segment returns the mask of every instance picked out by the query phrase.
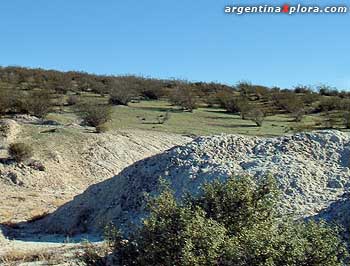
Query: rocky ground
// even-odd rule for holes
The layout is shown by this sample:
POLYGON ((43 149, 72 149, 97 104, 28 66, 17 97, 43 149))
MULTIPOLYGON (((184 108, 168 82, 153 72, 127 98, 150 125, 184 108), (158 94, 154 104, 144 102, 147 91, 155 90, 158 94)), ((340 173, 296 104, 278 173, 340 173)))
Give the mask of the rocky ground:
POLYGON ((280 209, 283 214, 291 214, 297 218, 314 216, 326 211, 335 202, 340 201, 348 189, 350 173, 349 165, 350 153, 350 139, 348 135, 337 131, 320 131, 311 133, 302 133, 274 138, 263 138, 234 135, 225 135, 199 138, 186 145, 173 148, 162 153, 137 162, 128 167, 114 177, 92 186, 81 195, 77 196, 73 201, 61 207, 53 214, 38 223, 38 228, 50 232, 59 232, 67 234, 101 231, 105 224, 112 221, 120 227, 125 227, 132 222, 137 222, 143 214, 142 210, 144 192, 152 193, 157 191, 158 179, 162 177, 170 181, 172 187, 178 197, 186 192, 197 193, 202 184, 217 179, 223 180, 232 175, 248 174, 257 178, 269 175, 276 177, 281 192, 280 209))
MULTIPOLYGON (((117 174, 127 166, 139 160, 159 153, 174 146, 190 142, 191 138, 180 135, 137 130, 114 131, 101 134, 94 133, 92 128, 81 127, 77 124, 60 125, 52 121, 45 121, 29 116, 20 116, 0 121, 0 200, 1 204, 0 213, 0 223, 9 224, 13 226, 17 223, 39 218, 55 210, 64 203, 69 201, 93 184, 101 182, 117 174), (7 148, 9 144, 14 142, 23 142, 31 144, 34 149, 34 156, 32 162, 19 164, 8 159, 7 148)), ((14 250, 26 252, 30 250, 42 250, 42 243, 37 243, 17 241, 7 241, 0 233, 0 257, 14 250)))
POLYGON ((349 223, 349 201, 347 195, 349 186, 350 168, 350 138, 347 134, 336 131, 322 131, 310 133, 301 133, 272 138, 252 137, 237 135, 224 135, 201 137, 194 140, 186 136, 156 132, 136 130, 115 131, 97 135, 92 129, 73 124, 63 125, 27 116, 21 116, 0 121, 0 203, 0 223, 7 236, 18 240, 10 240, 0 235, 0 264, 7 265, 43 265, 38 263, 34 264, 11 264, 3 259, 15 253, 20 257, 39 254, 43 261, 48 260, 56 261, 52 265, 70 265, 57 262, 57 253, 62 261, 70 260, 81 245, 74 242, 101 232, 105 224, 112 221, 120 227, 127 228, 130 223, 137 223, 143 215, 144 192, 157 193, 159 178, 167 179, 179 199, 185 192, 196 193, 200 191, 200 186, 215 179, 223 180, 232 175, 249 174, 258 179, 270 174, 275 177, 281 190, 280 211, 285 214, 292 214, 295 218, 310 217, 324 218, 337 221, 348 227, 349 223), (18 164, 9 159, 6 149, 9 144, 17 141, 29 143, 34 147, 34 158, 30 163, 18 164), (33 218, 38 221, 28 223, 33 218), (13 231, 11 227, 20 227, 13 231))

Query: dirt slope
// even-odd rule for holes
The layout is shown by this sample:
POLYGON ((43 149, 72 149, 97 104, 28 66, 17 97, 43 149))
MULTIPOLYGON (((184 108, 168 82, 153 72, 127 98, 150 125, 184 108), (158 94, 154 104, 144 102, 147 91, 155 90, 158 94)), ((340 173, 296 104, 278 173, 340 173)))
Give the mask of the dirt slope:
POLYGON ((71 202, 61 207, 52 215, 40 222, 39 228, 46 229, 50 232, 59 232, 72 234, 88 231, 92 232, 101 230, 105 224, 111 221, 121 227, 126 227, 131 222, 138 221, 143 214, 142 209, 144 196, 144 192, 153 192, 157 190, 159 176, 171 181, 172 186, 178 197, 187 191, 194 193, 198 192, 200 185, 217 178, 224 179, 233 174, 246 173, 257 177, 270 174, 276 177, 282 193, 281 204, 281 211, 285 213, 291 213, 296 217, 312 216, 326 208, 346 191, 349 184, 349 176, 350 140, 347 134, 336 131, 321 131, 312 133, 304 133, 274 138, 267 138, 249 137, 234 135, 225 135, 199 138, 189 144, 174 148, 161 154, 139 161, 122 171, 119 175, 90 187, 87 191, 77 197, 71 202))
POLYGON ((102 134, 92 133, 90 129, 77 126, 49 125, 40 125, 37 120, 24 119, 22 117, 16 120, 8 120, 4 122, 9 130, 3 133, 0 143, 0 200, 1 204, 0 213, 0 222, 9 221, 16 222, 25 220, 34 216, 53 211, 65 202, 70 200, 76 195, 82 192, 89 186, 118 174, 123 168, 141 159, 154 155, 172 147, 190 141, 190 138, 179 135, 145 131, 115 131, 102 134), (40 171, 34 166, 29 166, 25 164, 17 164, 8 159, 6 148, 8 144, 15 141, 30 143, 34 148, 34 160, 38 162, 44 166, 44 170, 40 171))

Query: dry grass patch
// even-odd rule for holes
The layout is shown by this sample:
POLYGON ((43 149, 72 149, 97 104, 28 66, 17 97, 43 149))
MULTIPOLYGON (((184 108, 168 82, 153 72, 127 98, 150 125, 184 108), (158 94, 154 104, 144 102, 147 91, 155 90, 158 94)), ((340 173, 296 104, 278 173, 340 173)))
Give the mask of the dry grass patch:
POLYGON ((32 262, 43 262, 43 265, 58 265, 56 264, 67 262, 72 260, 76 251, 77 247, 59 247, 55 248, 36 250, 22 250, 24 251, 14 249, 6 253, 0 257, 0 265, 4 265, 11 266, 20 265, 21 263, 32 262))

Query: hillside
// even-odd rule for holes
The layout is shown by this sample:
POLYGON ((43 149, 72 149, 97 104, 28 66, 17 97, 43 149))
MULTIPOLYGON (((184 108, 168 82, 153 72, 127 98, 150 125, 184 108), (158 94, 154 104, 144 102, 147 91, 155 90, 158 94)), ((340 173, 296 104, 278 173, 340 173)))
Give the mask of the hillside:
POLYGON ((71 234, 100 231, 111 221, 119 227, 127 228, 130 223, 137 222, 144 214, 142 208, 144 204, 144 193, 157 193, 159 184, 159 177, 168 180, 178 199, 186 193, 198 193, 201 185, 216 179, 223 180, 232 175, 248 174, 260 178, 267 175, 271 175, 276 178, 280 189, 282 193, 280 201, 280 212, 297 218, 314 216, 337 200, 345 193, 349 183, 348 177, 350 173, 349 165, 350 145, 350 139, 348 135, 334 131, 321 131, 313 133, 302 133, 274 138, 247 137, 235 135, 223 135, 199 138, 188 144, 170 149, 161 154, 153 156, 135 163, 125 169, 119 174, 112 178, 92 186, 72 201, 61 207, 55 212, 38 223, 37 227, 51 233, 58 233, 71 234))

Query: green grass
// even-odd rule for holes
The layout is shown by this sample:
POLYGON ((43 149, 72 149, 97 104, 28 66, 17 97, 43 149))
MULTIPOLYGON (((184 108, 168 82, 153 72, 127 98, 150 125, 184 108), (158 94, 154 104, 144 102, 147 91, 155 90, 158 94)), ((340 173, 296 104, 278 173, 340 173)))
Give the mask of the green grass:
MULTIPOLYGON (((304 116, 301 122, 294 122, 292 117, 288 115, 276 115, 266 117, 262 127, 257 127, 255 123, 249 120, 242 120, 240 116, 227 113, 224 109, 202 107, 195 110, 191 113, 182 111, 177 108, 166 101, 143 101, 135 103, 130 103, 129 106, 112 106, 112 119, 109 126, 113 130, 135 129, 157 131, 190 135, 209 135, 225 133, 230 134, 239 134, 259 136, 276 136, 297 131, 302 131, 316 129, 322 129, 322 122, 325 118, 325 114, 316 114, 304 116), (158 124, 158 116, 166 114, 166 111, 170 111, 170 120, 162 124, 158 124)), ((57 121, 63 124, 78 123, 79 119, 72 107, 65 107, 65 113, 50 113, 47 118, 57 121)), ((91 101, 102 104, 107 104, 107 99, 103 97, 92 95, 83 95, 83 101, 91 101)), ((338 117, 336 129, 342 129, 341 119, 342 115, 338 112, 333 112, 331 117, 338 117)))
POLYGON ((234 115, 226 113, 223 109, 213 108, 202 108, 196 109, 193 113, 180 111, 175 107, 164 101, 142 101, 139 103, 131 103, 128 107, 124 106, 119 106, 113 107, 113 112, 111 126, 112 129, 134 129, 151 130, 183 134, 203 135, 207 135, 224 133, 252 135, 271 136, 281 135, 300 125, 304 126, 313 125, 320 118, 316 116, 305 116, 301 123, 294 122, 292 118, 286 115, 279 115, 266 117, 262 127, 257 127, 254 122, 247 120, 242 120, 239 115, 234 115), (170 120, 163 124, 157 124, 157 118, 160 115, 164 115, 167 110, 172 110, 170 120))

